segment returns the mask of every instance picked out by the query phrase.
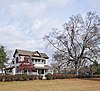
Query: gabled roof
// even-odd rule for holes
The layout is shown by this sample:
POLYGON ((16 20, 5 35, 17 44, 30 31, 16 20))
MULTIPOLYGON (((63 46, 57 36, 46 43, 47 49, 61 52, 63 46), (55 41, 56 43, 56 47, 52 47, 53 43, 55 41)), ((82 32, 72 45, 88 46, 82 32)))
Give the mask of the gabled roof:
POLYGON ((19 55, 22 55, 34 57, 40 57, 48 59, 49 58, 45 53, 41 53, 37 51, 34 52, 25 50, 16 49, 14 55, 13 56, 14 58, 17 52, 19 55))

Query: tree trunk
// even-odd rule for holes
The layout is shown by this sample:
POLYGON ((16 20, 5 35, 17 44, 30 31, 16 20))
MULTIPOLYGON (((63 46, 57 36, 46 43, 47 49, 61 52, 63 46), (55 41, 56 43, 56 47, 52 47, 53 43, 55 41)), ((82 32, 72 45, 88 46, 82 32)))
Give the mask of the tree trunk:
POLYGON ((75 64, 75 74, 78 75, 79 75, 79 73, 78 64, 75 64))
POLYGON ((60 74, 60 66, 58 66, 58 74, 60 74))
POLYGON ((76 73, 78 76, 79 74, 79 70, 77 68, 76 73))

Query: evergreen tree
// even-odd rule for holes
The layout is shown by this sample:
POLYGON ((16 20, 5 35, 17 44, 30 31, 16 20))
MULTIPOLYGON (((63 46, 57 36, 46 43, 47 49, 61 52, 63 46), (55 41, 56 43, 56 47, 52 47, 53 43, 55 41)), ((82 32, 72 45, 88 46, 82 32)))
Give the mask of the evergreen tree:
POLYGON ((7 55, 4 49, 4 46, 1 45, 0 48, 0 68, 2 71, 3 73, 3 68, 5 68, 5 64, 7 61, 7 55))

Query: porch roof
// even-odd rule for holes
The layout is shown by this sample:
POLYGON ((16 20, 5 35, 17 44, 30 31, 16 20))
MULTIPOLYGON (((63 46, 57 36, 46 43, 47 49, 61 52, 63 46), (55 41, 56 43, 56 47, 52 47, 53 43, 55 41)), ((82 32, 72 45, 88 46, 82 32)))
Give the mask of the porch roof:
POLYGON ((45 67, 34 67, 37 69, 51 69, 51 67, 47 65, 43 66, 45 67))
POLYGON ((14 66, 10 67, 4 69, 6 70, 9 70, 15 68, 14 66))

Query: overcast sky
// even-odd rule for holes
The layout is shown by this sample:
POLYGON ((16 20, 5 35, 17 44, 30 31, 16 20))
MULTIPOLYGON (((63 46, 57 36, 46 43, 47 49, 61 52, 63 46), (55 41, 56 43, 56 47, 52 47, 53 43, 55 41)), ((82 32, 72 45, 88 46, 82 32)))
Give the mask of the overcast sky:
POLYGON ((67 21, 70 16, 80 13, 83 14, 89 11, 96 11, 100 16, 100 0, 0 0, 0 44, 4 45, 5 46, 10 50, 15 51, 13 50, 18 49, 35 50, 43 52, 45 52, 50 55, 52 52, 50 48, 49 47, 46 51, 45 46, 45 42, 43 41, 43 37, 44 35, 49 33, 52 29, 53 28, 61 26, 63 23, 67 21))

